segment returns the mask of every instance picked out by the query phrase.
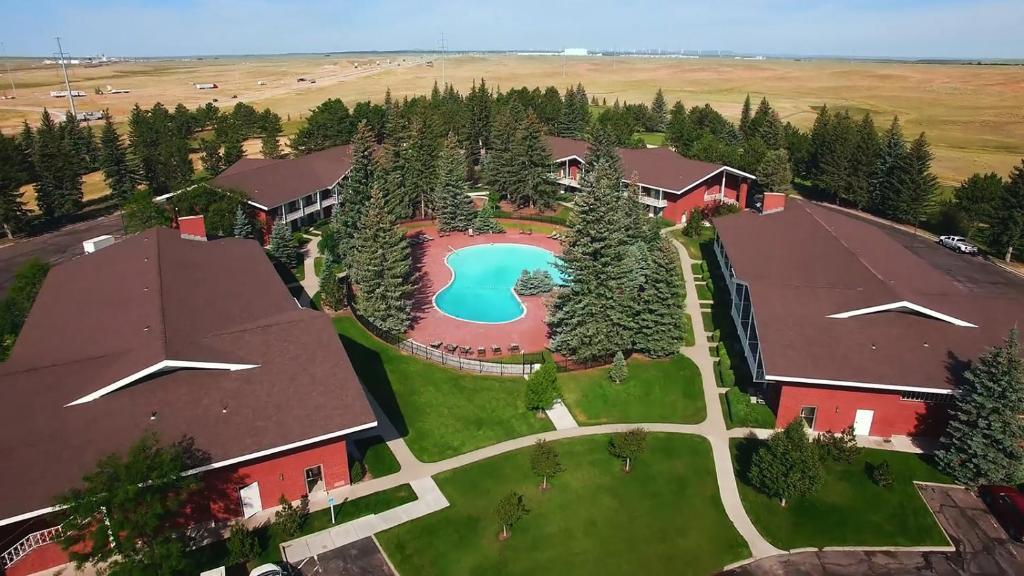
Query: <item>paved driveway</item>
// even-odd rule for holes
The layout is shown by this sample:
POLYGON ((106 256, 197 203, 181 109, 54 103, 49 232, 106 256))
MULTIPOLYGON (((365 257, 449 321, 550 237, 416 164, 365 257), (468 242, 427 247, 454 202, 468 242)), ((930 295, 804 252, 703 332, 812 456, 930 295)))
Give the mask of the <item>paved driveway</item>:
POLYGON ((797 553, 766 558, 724 573, 729 576, 836 576, 859 575, 884 576, 987 576, 1024 575, 1024 546, 1010 540, 979 499, 967 491, 960 488, 928 485, 920 487, 921 493, 956 547, 956 552, 823 551, 797 553))
POLYGON ((329 551, 308 559, 299 566, 299 572, 304 576, 395 576, 373 538, 365 538, 349 544, 329 551))
POLYGON ((106 234, 117 235, 122 234, 122 223, 119 213, 67 226, 54 232, 22 239, 0 247, 0 296, 5 294, 17 268, 32 257, 55 264, 83 254, 82 241, 106 234))

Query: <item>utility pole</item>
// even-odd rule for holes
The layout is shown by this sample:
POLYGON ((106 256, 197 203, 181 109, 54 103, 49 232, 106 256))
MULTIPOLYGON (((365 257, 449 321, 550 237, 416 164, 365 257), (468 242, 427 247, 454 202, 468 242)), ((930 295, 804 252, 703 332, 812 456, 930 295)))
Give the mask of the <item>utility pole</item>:
POLYGON ((16 98, 16 88, 13 76, 11 73, 9 60, 7 58, 4 44, 0 42, 0 57, 4 58, 6 66, 6 73, 10 81, 11 86, 12 90, 12 98, 16 98))
POLYGON ((77 115, 68 77, 67 72, 65 55, 62 50, 60 39, 60 37, 55 37, 58 45, 58 57, 60 61, 63 73, 64 81, 67 93, 71 114, 77 118, 77 115))

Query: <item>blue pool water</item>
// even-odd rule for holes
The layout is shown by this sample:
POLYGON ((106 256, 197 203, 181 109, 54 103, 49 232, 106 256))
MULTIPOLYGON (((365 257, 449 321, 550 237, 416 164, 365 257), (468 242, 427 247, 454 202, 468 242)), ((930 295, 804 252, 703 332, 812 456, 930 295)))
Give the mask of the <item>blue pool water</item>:
POLYGON ((446 259, 447 265, 452 269, 454 277, 450 284, 435 295, 434 302, 436 307, 444 313, 459 319, 485 323, 501 323, 519 319, 525 312, 525 308, 514 293, 513 288, 522 271, 542 269, 549 272, 557 284, 562 278, 555 266, 557 258, 554 254, 541 248, 518 244, 488 244, 468 247, 452 252, 446 259))

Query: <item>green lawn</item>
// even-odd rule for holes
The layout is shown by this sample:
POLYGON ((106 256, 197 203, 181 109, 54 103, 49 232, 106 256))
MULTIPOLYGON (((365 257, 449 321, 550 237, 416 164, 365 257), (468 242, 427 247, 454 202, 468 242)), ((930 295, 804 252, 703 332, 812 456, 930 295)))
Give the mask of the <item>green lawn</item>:
POLYGON ((643 140, 646 145, 657 146, 665 146, 665 133, 661 132, 638 132, 633 135, 638 136, 643 140))
MULTIPOLYGON (((410 485, 405 484, 353 500, 339 502, 334 508, 336 525, 373 514, 379 513, 416 500, 416 496, 410 485)), ((281 561, 280 543, 332 527, 330 509, 324 509, 310 514, 300 533, 296 536, 286 537, 272 524, 254 530, 260 545, 261 554, 253 565, 281 561)), ((196 573, 225 565, 228 553, 225 541, 221 540, 188 552, 190 562, 196 569, 196 573)))
POLYGON ((684 335, 683 342, 685 346, 693 346, 696 344, 692 318, 689 313, 683 312, 684 319, 683 323, 684 335))
POLYGON ((939 546, 948 544, 940 528, 913 484, 914 480, 940 482, 950 482, 919 455, 881 450, 865 449, 853 464, 841 464, 826 460, 824 464, 826 476, 821 489, 810 497, 792 500, 784 509, 777 500, 768 498, 749 485, 745 476, 752 454, 763 441, 753 439, 732 440, 731 447, 744 508, 759 531, 774 545, 783 549, 832 546, 939 546), (877 487, 869 478, 865 466, 866 462, 876 464, 884 459, 889 462, 895 481, 890 488, 877 487))
POLYGON ((314 270, 317 277, 319 278, 322 272, 323 264, 323 256, 318 256, 314 258, 314 270))
POLYGON ((401 466, 381 436, 368 436, 355 441, 355 448, 367 469, 374 478, 378 478, 399 472, 401 466))
POLYGON ((697 283, 696 286, 696 291, 698 296, 698 300, 703 301, 709 301, 713 300, 713 296, 707 285, 703 283, 697 283))
POLYGON ((344 316, 333 320, 360 378, 403 436, 412 452, 422 461, 431 462, 444 459, 513 438, 553 429, 549 420, 537 418, 523 406, 525 380, 521 378, 501 378, 458 372, 404 354, 367 333, 353 317, 344 316))
POLYGON ((542 494, 538 489, 539 479, 530 473, 529 448, 501 455, 434 477, 452 506, 377 535, 379 541, 400 574, 423 576, 493 575, 498 576, 557 574, 561 576, 635 574, 705 575, 749 556, 749 550, 724 513, 718 493, 710 448, 705 439, 695 436, 650 434, 647 452, 637 461, 631 474, 623 474, 620 463, 607 453, 608 436, 586 437, 555 442, 566 471, 552 480, 552 488, 542 494), (529 514, 513 527, 510 540, 499 542, 494 510, 499 498, 514 490, 524 495, 529 514))
POLYGON ((706 412, 699 369, 691 360, 680 354, 664 360, 650 360, 632 357, 628 362, 629 378, 621 384, 616 384, 608 378, 608 367, 559 374, 558 379, 565 403, 579 424, 586 425, 626 422, 664 422, 694 424, 705 420, 706 412))

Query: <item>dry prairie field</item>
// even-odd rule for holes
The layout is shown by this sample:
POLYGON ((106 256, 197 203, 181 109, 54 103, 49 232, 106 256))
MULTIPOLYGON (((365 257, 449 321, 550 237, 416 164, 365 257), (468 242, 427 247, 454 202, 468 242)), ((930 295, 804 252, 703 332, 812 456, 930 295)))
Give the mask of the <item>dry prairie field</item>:
MULTIPOLYGON (((589 94, 612 101, 649 101, 658 87, 663 88, 670 102, 680 99, 688 106, 709 103, 735 120, 745 95, 768 97, 785 119, 808 129, 820 104, 849 109, 855 115, 871 112, 882 129, 895 114, 902 119, 908 138, 926 130, 936 153, 935 170, 945 183, 955 183, 976 171, 995 171, 1003 175, 1024 156, 1024 66, 895 63, 818 60, 653 59, 617 57, 562 58, 549 56, 463 55, 446 58, 443 77, 464 92, 474 79, 485 78, 491 86, 505 88, 555 85, 561 88, 582 81, 589 94)), ((328 97, 340 97, 350 104, 364 99, 380 100, 388 87, 396 97, 427 93, 443 74, 440 58, 417 54, 224 57, 215 59, 142 61, 91 68, 72 66, 72 86, 88 95, 75 101, 80 111, 109 109, 121 122, 135 101, 145 106, 160 101, 172 106, 180 101, 193 108, 216 97, 220 106, 240 100, 277 111, 293 131, 307 111, 328 97), (95 95, 95 87, 130 89, 131 94, 95 95), (193 83, 216 82, 220 88, 203 92, 192 87, 193 83), (297 82, 299 78, 315 79, 317 83, 297 82)), ((62 89, 58 68, 35 60, 13 60, 18 99, 0 101, 0 127, 6 134, 15 131, 24 117, 36 122, 43 105, 63 113, 66 102, 48 97, 48 91, 62 89)))

